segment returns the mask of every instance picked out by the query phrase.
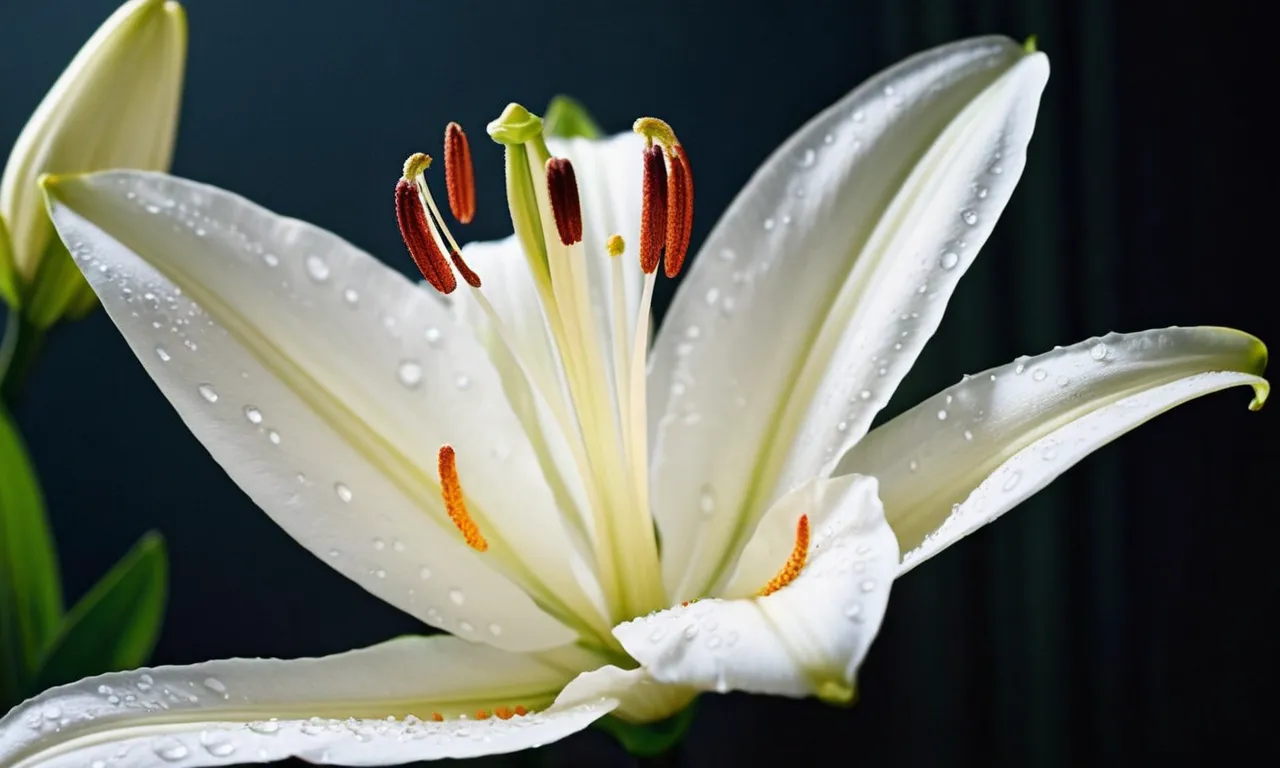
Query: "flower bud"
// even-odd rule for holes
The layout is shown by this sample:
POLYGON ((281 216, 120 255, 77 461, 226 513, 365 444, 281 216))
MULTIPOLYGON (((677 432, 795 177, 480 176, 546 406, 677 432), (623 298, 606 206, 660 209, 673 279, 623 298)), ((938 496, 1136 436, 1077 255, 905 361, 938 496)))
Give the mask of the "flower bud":
POLYGON ((33 113, 13 147, 0 180, 0 214, 9 231, 9 256, 0 248, 0 285, 13 284, 24 313, 38 325, 50 325, 65 313, 83 313, 94 305, 85 298, 92 295, 78 270, 44 262, 68 258, 49 221, 38 179, 45 174, 80 173, 112 168, 169 169, 178 114, 186 52, 186 22, 182 7, 172 0, 128 0, 88 40, 33 113))

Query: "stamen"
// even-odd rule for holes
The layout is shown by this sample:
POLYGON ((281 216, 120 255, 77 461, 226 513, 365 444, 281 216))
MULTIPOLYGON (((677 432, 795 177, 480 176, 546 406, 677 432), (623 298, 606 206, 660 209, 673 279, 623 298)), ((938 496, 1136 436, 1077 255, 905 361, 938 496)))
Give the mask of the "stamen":
POLYGON ((443 722, 444 718, 441 713, 437 712, 431 712, 431 720, 437 722, 443 722))
POLYGON ((668 182, 666 165, 662 150, 656 146, 649 146, 644 151, 643 187, 642 192, 642 214, 640 234, 640 263, 644 274, 651 274, 657 269, 667 237, 668 213, 668 182))
MULTIPOLYGON (((395 195, 396 215, 402 237, 410 254, 423 277, 437 290, 444 294, 450 294, 456 287, 456 280, 431 231, 425 210, 419 197, 416 184, 408 178, 401 178, 396 187, 395 195)), ((405 165, 407 171, 416 158, 426 158, 424 165, 422 160, 418 160, 418 172, 431 161, 424 155, 414 155, 405 165)))
POLYGON ((456 466, 456 456, 453 447, 446 444, 440 447, 438 455, 438 473, 447 514, 463 535, 465 542, 476 551, 483 552, 488 549, 488 545, 475 522, 468 513, 456 466))
POLYGON ((687 253, 692 231, 693 207, 693 185, 691 172, 687 156, 682 146, 677 143, 670 149, 669 156, 671 165, 668 180, 666 235, 665 248, 665 273, 668 278, 674 278, 679 274, 687 253))
POLYGON ((778 591, 792 582, 801 572, 807 559, 810 536, 809 521, 807 515, 801 515, 797 524, 795 545, 787 561, 774 577, 759 591, 758 596, 766 596, 778 591))
POLYGON ((505 707, 498 707, 493 710, 493 714, 498 718, 504 720, 508 720, 515 716, 515 714, 512 709, 505 707))
POLYGON ((625 243, 622 237, 617 234, 613 234, 608 239, 606 243, 606 247, 609 257, 616 258, 622 255, 625 249, 625 243))
POLYGON ((583 240, 583 223, 579 194, 575 173, 571 162, 566 158, 558 158, 552 157, 545 164, 549 199, 561 243, 567 247, 583 240))
POLYGON ((481 288, 481 283, 480 277, 472 270, 468 266, 463 259, 460 251, 455 250, 451 252, 451 258, 453 263, 467 283, 474 288, 481 288))
POLYGON ((444 144, 446 183, 450 208, 455 218, 464 225, 470 223, 474 217, 476 206, 474 173, 468 141, 460 125, 451 121, 446 128, 444 144))
POLYGON ((485 720, 490 717, 490 713, 486 710, 480 709, 475 714, 475 720, 485 720))

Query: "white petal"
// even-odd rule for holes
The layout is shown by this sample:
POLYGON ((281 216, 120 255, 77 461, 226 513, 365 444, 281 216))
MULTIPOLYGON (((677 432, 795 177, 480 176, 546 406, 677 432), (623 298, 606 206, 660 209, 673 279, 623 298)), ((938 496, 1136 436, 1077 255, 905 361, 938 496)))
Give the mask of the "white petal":
MULTIPOLYGON (((817 695, 834 700, 849 700, 856 671, 880 626, 897 566, 898 548, 892 531, 885 521, 874 478, 847 476, 830 480, 818 480, 780 499, 767 518, 789 522, 792 538, 801 513, 825 521, 813 529, 807 565, 793 582, 768 596, 701 600, 619 625, 613 631, 629 654, 643 665, 657 681, 723 692, 730 690, 793 696, 817 695)), ((786 561, 792 545, 778 548, 771 571, 743 569, 734 583, 751 586, 728 595, 748 595, 764 586, 786 561)))
POLYGON ((361 650, 322 658, 294 660, 240 659, 106 674, 52 689, 14 709, 0 721, 0 762, 11 768, 137 768, 170 764, 195 766, 269 762, 295 756, 315 764, 386 765, 412 761, 503 753, 540 745, 576 732, 616 706, 616 699, 581 696, 571 704, 548 706, 573 674, 527 657, 444 636, 426 638, 403 638, 361 650), (510 719, 460 720, 458 715, 518 705, 538 712, 510 719), (447 717, 445 722, 432 722, 433 711, 447 717))
POLYGON ((658 683, 645 668, 625 670, 610 664, 581 674, 566 686, 555 701, 556 706, 566 706, 605 699, 616 699, 619 703, 613 714, 630 722, 651 723, 666 719, 676 714, 689 705, 699 692, 695 687, 658 683))
POLYGON ((467 328, 453 324, 446 306, 343 240, 305 223, 278 216, 225 191, 158 174, 112 172, 58 181, 51 193, 54 222, 130 346, 196 436, 244 490, 297 540, 365 588, 424 621, 464 636, 516 651, 546 648, 572 641, 574 633, 542 611, 499 571, 517 557, 557 598, 585 615, 593 610, 569 564, 571 548, 533 450, 503 395, 497 374, 467 328), (447 441, 456 448, 461 479, 490 550, 482 556, 470 549, 442 510, 435 464, 437 447, 447 441))
POLYGON ((979 38, 925 52, 877 76, 807 124, 763 165, 713 232, 680 291, 655 344, 651 386, 650 428, 656 473, 654 510, 663 536, 667 583, 677 596, 694 596, 708 588, 740 547, 757 519, 777 496, 830 468, 841 447, 866 429, 937 324, 953 286, 991 229, 1020 172, 1048 62, 1003 38, 979 38), (715 509, 709 517, 699 517, 698 507, 715 509), (954 265, 943 254, 956 252, 954 265))
POLYGON ((1158 330, 1093 339, 971 376, 872 431, 842 459, 836 473, 851 472, 877 475, 889 519, 905 551, 903 571, 908 570, 1029 497, 1088 454, 1136 426, 1187 400, 1232 386, 1251 385, 1257 393, 1252 407, 1261 407, 1269 386, 1259 377, 1266 365, 1266 348, 1254 337, 1229 329, 1202 327, 1158 330))

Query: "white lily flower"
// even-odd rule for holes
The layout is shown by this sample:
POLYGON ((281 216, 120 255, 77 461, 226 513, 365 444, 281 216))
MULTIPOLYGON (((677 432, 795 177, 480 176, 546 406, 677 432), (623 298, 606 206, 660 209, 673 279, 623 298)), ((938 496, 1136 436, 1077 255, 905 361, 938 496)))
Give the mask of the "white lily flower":
MULTIPOLYGON (((88 40, 37 107, 15 143, 0 177, 0 213, 12 239, 11 263, 0 262, 0 272, 11 272, 17 286, 33 284, 50 243, 57 244, 37 182, 41 174, 91 171, 123 167, 166 171, 170 162, 176 130, 186 52, 187 32, 184 10, 175 0, 130 0, 122 4, 88 40)), ((43 290, 62 294, 83 283, 73 269, 69 273, 70 285, 46 286, 43 290)), ((58 318, 62 307, 41 309, 44 325, 58 318)), ((65 278, 49 278, 60 284, 65 278)))
MULTIPOLYGON (((1093 449, 1178 402, 1231 385, 1250 384, 1264 401, 1263 345, 1241 332, 1208 328, 1166 330, 1092 340, 973 377, 867 435, 869 425, 938 325, 947 299, 994 225, 1020 175, 1049 64, 1006 38, 979 38, 931 50, 882 73, 815 118, 767 160, 708 238, 650 350, 648 307, 663 242, 669 271, 677 271, 692 209, 687 158, 665 123, 638 121, 658 149, 636 136, 543 143, 538 119, 513 105, 489 130, 507 149, 507 186, 517 235, 457 252, 423 179, 427 158, 410 158, 396 206, 411 251, 431 282, 451 292, 458 282, 445 253, 470 284, 444 302, 334 235, 214 188, 159 174, 116 171, 47 182, 54 223, 139 359, 207 450, 267 513, 308 549, 372 593, 453 637, 407 638, 321 660, 231 660, 104 675, 47 691, 0 720, 0 761, 15 768, 226 764, 299 756, 312 762, 368 765, 511 751, 564 737, 607 713, 641 724, 671 716, 699 692, 736 690, 847 701, 897 575, 1014 505, 1093 449), (620 248, 636 243, 648 275, 620 248)), ((451 127, 445 151, 451 206, 461 221, 473 214, 466 141, 451 127)))

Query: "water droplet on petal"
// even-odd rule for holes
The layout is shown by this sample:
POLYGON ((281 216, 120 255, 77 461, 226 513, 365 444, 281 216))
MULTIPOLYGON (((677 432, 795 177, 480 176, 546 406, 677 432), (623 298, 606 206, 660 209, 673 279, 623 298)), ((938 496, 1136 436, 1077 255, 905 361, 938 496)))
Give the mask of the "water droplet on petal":
POLYGON ((171 360, 171 356, 163 346, 157 345, 155 348, 155 355, 163 362, 168 362, 171 360))
POLYGON ((200 744, 212 757, 226 757, 235 752, 236 746, 229 733, 222 731, 202 731, 199 738, 200 744))
POLYGON ((353 499, 353 494, 350 488, 341 482, 337 482, 334 486, 335 493, 340 500, 344 502, 349 502, 353 499))
POLYGON ((257 733, 267 735, 271 735, 276 733, 281 729, 279 724, 275 719, 267 721, 259 721, 251 722, 247 724, 248 729, 257 733))
POLYGON ((386 547, 386 543, 380 538, 374 538, 372 542, 373 548, 377 551, 383 551, 386 547))
POLYGON ((710 484, 702 486, 699 503, 699 508, 703 515, 711 515, 716 510, 717 500, 715 490, 710 484))
POLYGON ((853 603, 846 608, 844 613, 847 618, 856 623, 859 623, 863 621, 863 607, 861 603, 853 603))
POLYGON ((1100 342, 1092 346, 1090 354, 1093 360, 1101 362, 1107 357, 1108 349, 1105 343, 1100 342))
POLYGON ((438 348, 442 339, 442 333, 437 327, 428 327, 424 332, 424 337, 430 347, 438 348))
POLYGON ((430 568, 424 566, 419 569, 418 575, 421 580, 425 581, 431 578, 432 572, 430 568))
POLYGON ((943 253, 940 259, 940 266, 946 270, 951 270, 957 266, 959 259, 958 254, 948 251, 943 253))
POLYGON ((1020 481, 1022 473, 1018 470, 1014 470, 1010 475, 1001 488, 1007 492, 1012 491, 1017 486, 1020 481))
POLYGON ((474 631, 474 626, 465 620, 461 620, 458 625, 460 630, 463 632, 469 633, 474 631))
POLYGON ((407 359, 401 361, 397 369, 397 377, 400 383, 405 387, 410 389, 414 389, 421 385, 424 373, 422 365, 415 360, 407 359))
POLYGON ((276 267, 279 263, 279 259, 274 253, 266 252, 262 257, 264 262, 270 267, 276 267))
POLYGON ((816 152, 811 148, 809 149, 805 149, 801 156, 799 163, 803 167, 808 167, 813 166, 816 161, 816 152))
POLYGON ((966 441, 970 441, 970 442, 974 439, 974 435, 971 431, 966 429, 963 433, 963 437, 966 441))
POLYGON ((859 587, 862 592, 867 593, 874 591, 876 587, 876 582, 872 579, 866 579, 860 583, 859 587))
POLYGON ((770 231, 774 229, 776 225, 775 219, 771 218, 766 218, 763 223, 763 227, 766 231, 770 231))
POLYGON ((1043 368, 1038 368, 1033 371, 1033 379, 1038 382, 1047 379, 1048 374, 1043 368))
POLYGON ((492 636, 497 637, 501 635, 503 631, 501 626, 496 623, 491 623, 488 627, 488 631, 492 636))
POLYGON ((167 762, 177 762, 188 756, 189 752, 186 746, 176 739, 169 737, 159 737, 152 742, 152 748, 155 754, 161 759, 167 762))
POLYGON ((937 413, 938 420, 942 421, 947 419, 948 415, 947 411, 944 409, 940 409, 937 413))
POLYGON ((249 422, 256 425, 262 423, 263 417, 259 409, 251 405, 248 405, 244 407, 243 411, 246 418, 249 422))
POLYGON ((314 281, 319 283, 327 281, 330 275, 330 269, 328 264, 319 256, 313 254, 307 256, 305 260, 305 268, 310 278, 314 281))
POLYGON ((464 374, 459 374, 455 379, 455 386, 460 390, 465 390, 469 389, 471 382, 468 376, 464 374))
POLYGON ((962 212, 961 216, 964 223, 970 226, 973 226, 977 224, 979 219, 978 214, 973 209, 967 209, 962 212))
POLYGON ((919 466, 918 462, 915 460, 911 460, 909 463, 909 471, 914 472, 918 470, 919 466))
POLYGON ((359 304, 359 294, 355 289, 347 288, 343 292, 343 298, 344 302, 353 307, 359 304))
POLYGON ((450 589, 448 594, 451 601, 456 605, 461 606, 465 600, 465 595, 461 590, 454 588, 455 589, 450 589))
POLYGON ((282 440, 280 433, 273 429, 269 429, 267 432, 267 436, 270 442, 276 445, 280 444, 282 440))
POLYGON ((198 386, 198 392, 207 402, 212 403, 217 402, 219 396, 213 386, 207 383, 203 383, 198 386))
POLYGON ((224 683, 217 679, 210 676, 203 681, 203 685, 211 691, 220 695, 225 695, 227 692, 227 688, 224 683))

